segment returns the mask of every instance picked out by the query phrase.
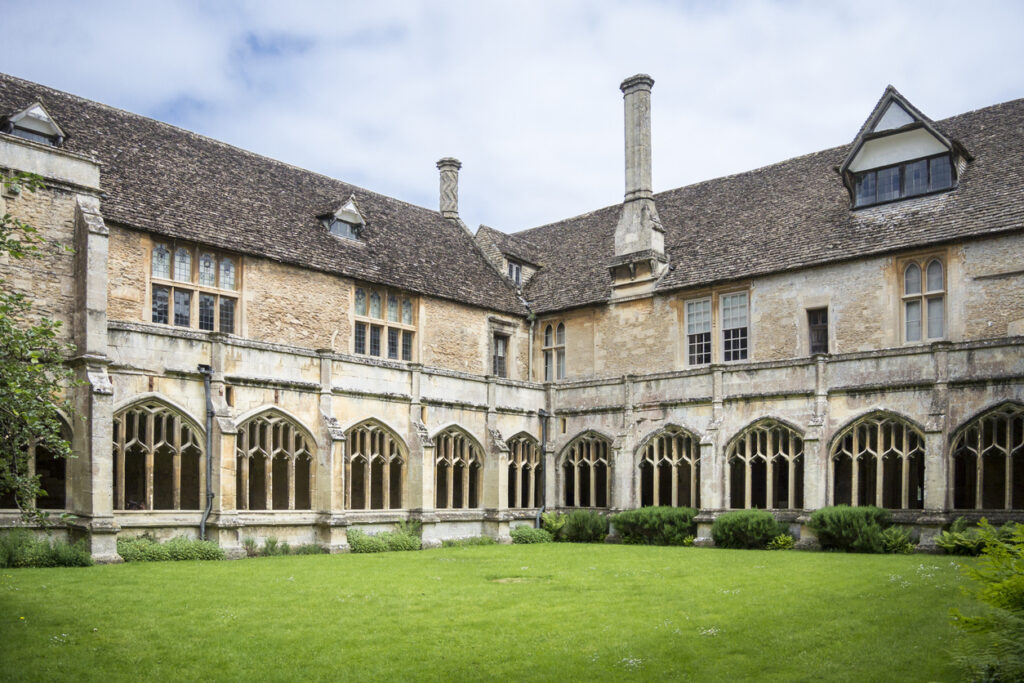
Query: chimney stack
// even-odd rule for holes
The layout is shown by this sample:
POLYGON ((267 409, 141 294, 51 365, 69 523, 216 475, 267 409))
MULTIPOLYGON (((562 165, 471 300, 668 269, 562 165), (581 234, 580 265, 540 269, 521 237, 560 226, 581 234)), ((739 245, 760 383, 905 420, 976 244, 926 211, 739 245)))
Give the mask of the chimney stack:
POLYGON ((439 210, 443 217, 458 219, 458 173, 462 163, 458 159, 447 157, 439 160, 436 165, 440 172, 440 205, 439 210))
MULTIPOLYGON (((622 212, 615 234, 615 256, 618 263, 627 263, 627 255, 636 254, 638 260, 653 257, 655 261, 664 262, 664 232, 653 200, 652 183, 650 97, 654 80, 646 74, 639 74, 624 80, 620 86, 624 95, 625 157, 625 194, 622 212)), ((651 274, 655 276, 661 267, 651 260, 651 274)))

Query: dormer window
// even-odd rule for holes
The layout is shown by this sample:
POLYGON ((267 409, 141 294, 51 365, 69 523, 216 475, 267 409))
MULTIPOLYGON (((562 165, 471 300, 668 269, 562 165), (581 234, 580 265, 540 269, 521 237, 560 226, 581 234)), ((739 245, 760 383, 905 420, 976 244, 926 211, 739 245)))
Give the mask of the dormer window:
POLYGON ((37 102, 25 109, 6 118, 3 122, 2 128, 3 132, 34 142, 54 146, 58 146, 64 141, 65 135, 61 128, 52 119, 41 103, 37 102))
POLYGON ((508 260, 508 278, 518 287, 522 285, 522 264, 512 260, 508 260))
POLYGON ((322 222, 332 235, 351 240, 359 240, 363 229, 365 226, 365 222, 356 204, 354 194, 334 212, 320 217, 322 222))
POLYGON ((912 105, 890 85, 853 142, 849 154, 839 170, 851 195, 853 208, 872 206, 953 189, 970 156, 962 145, 944 135, 932 121, 912 105))
POLYGON ((854 174, 855 192, 855 206, 860 207, 883 203, 949 189, 953 186, 954 172, 949 153, 945 153, 927 158, 910 161, 860 173, 854 174))

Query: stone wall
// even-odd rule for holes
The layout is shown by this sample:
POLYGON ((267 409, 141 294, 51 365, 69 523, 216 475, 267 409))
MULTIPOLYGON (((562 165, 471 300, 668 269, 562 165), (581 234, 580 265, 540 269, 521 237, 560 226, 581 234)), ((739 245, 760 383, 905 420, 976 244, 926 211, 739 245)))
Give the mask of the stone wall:
POLYGON ((1024 247, 1024 236, 1018 234, 962 245, 964 282, 966 291, 962 304, 957 311, 964 321, 964 337, 970 339, 997 337, 1008 335, 1024 335, 1024 247))
POLYGON ((484 311, 453 302, 423 297, 421 301, 419 323, 420 347, 420 361, 425 365, 478 374, 489 374, 490 357, 487 317, 484 311))
POLYGON ((126 321, 149 321, 144 311, 148 286, 147 280, 148 266, 147 262, 152 244, 148 235, 116 226, 108 226, 110 232, 109 239, 108 274, 108 319, 126 321))

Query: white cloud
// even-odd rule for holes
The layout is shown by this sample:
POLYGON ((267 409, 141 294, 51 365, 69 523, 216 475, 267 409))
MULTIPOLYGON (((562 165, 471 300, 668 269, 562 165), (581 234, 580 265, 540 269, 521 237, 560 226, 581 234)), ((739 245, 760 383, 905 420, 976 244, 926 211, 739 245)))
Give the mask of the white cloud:
POLYGON ((615 203, 622 195, 622 108, 618 82, 634 72, 649 72, 656 80, 653 98, 654 178, 658 190, 752 168, 850 140, 888 82, 892 83, 934 119, 1024 95, 1024 46, 1018 37, 1024 6, 1014 2, 947 3, 743 3, 575 2, 228 3, 40 2, 5 9, 5 24, 24 28, 6 34, 4 71, 189 128, 246 148, 426 206, 436 206, 436 158, 452 155, 462 159, 461 206, 465 221, 514 231, 615 203))

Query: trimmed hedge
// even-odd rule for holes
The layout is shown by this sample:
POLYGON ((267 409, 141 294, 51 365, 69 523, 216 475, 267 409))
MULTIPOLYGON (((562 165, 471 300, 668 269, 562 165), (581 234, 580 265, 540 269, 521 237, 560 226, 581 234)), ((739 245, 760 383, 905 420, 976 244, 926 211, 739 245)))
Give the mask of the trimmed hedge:
POLYGON ((70 567, 91 566, 93 562, 83 540, 71 545, 62 541, 51 541, 47 539, 36 539, 32 533, 23 529, 16 529, 0 535, 0 568, 47 567, 70 567))
POLYGON ((692 537, 697 528, 694 519, 698 510, 686 507, 656 506, 624 511, 611 516, 610 521, 618 532, 624 543, 631 544, 679 546, 686 545, 686 540, 692 537))
POLYGON ((716 546, 727 548, 752 549, 764 549, 776 537, 787 533, 788 525, 776 521, 773 515, 765 510, 752 509, 748 510, 735 510, 721 515, 714 522, 712 528, 712 537, 716 546))
POLYGON ((351 553, 371 553, 393 551, 412 551, 421 549, 421 539, 417 536, 399 532, 384 532, 374 535, 370 535, 358 529, 350 529, 347 535, 351 553))
POLYGON ((117 544, 118 554, 127 562, 168 561, 182 561, 197 560, 212 561, 225 559, 224 551, 213 541, 204 541, 182 537, 177 537, 161 544, 154 538, 150 536, 142 536, 137 538, 123 539, 118 539, 117 544))
POLYGON ((586 510, 575 510, 566 515, 565 524, 561 531, 562 537, 569 542, 588 543, 596 543, 603 542, 608 532, 608 521, 606 517, 597 512, 586 510))
POLYGON ((816 533, 823 549, 867 553, 882 553, 886 551, 886 538, 882 532, 892 524, 892 514, 887 510, 873 506, 856 506, 840 505, 818 509, 812 514, 808 524, 816 533))
POLYGON ((514 544, 548 543, 553 541, 553 537, 549 532, 542 528, 534 528, 527 525, 521 525, 514 528, 510 531, 510 535, 514 544))

